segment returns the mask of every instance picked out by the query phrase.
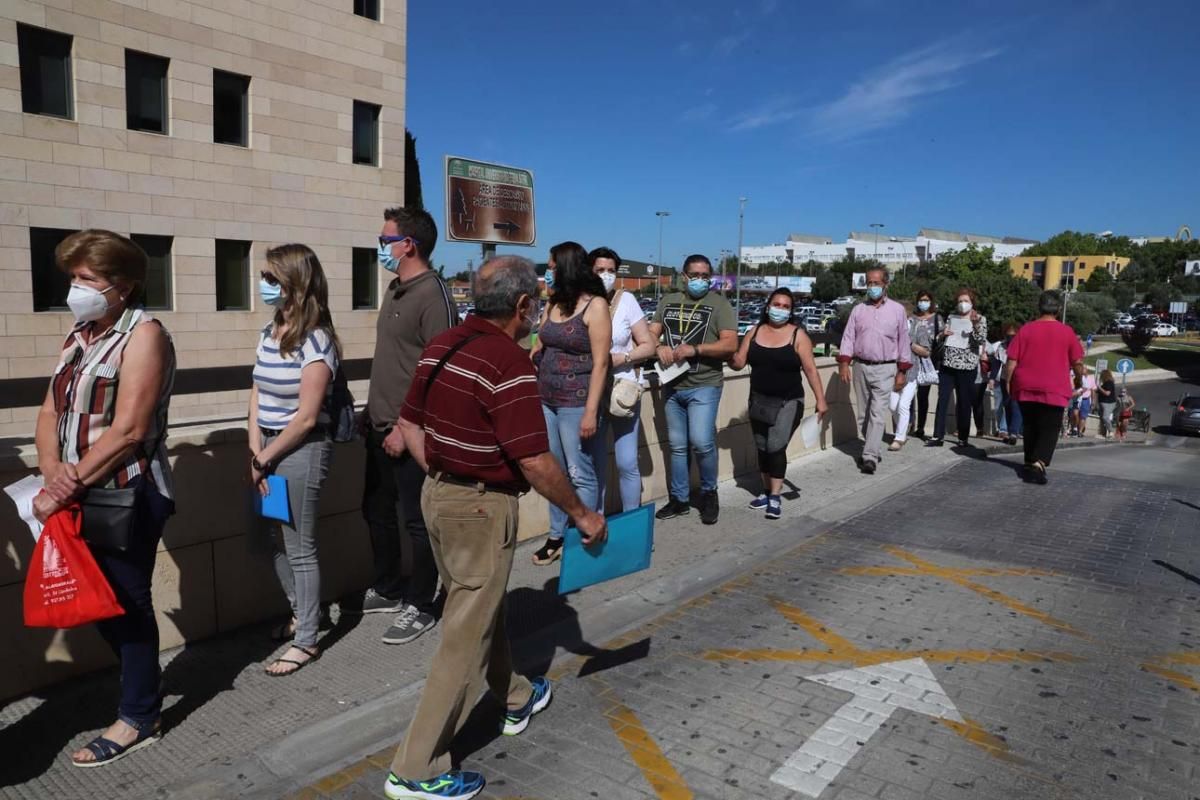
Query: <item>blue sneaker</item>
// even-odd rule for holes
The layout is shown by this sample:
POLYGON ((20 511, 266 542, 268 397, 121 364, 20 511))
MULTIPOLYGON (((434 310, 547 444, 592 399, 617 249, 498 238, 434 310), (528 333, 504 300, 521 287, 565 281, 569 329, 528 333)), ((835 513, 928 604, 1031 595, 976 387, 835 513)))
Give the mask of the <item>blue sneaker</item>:
POLYGON ((543 710, 549 705, 552 695, 551 682, 542 675, 531 681, 533 691, 530 699, 520 710, 507 712, 502 729, 504 735, 513 736, 521 733, 526 729, 532 716, 543 710))
POLYGON ((453 770, 425 781, 409 781, 398 777, 393 773, 389 773, 384 788, 385 795, 392 800, 467 800, 479 794, 487 783, 480 773, 453 770))
POLYGON ((773 495, 769 497, 766 509, 765 518, 773 520, 780 518, 782 513, 781 506, 781 497, 778 495, 773 495))
POLYGON ((767 494, 761 494, 749 503, 749 508, 752 510, 763 510, 767 508, 769 500, 767 494))

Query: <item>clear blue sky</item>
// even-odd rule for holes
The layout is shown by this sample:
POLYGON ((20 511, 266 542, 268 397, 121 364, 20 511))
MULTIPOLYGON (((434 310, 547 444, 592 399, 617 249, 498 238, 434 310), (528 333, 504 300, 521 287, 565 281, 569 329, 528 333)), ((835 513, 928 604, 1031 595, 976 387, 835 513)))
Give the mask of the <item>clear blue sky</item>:
MULTIPOLYGON (((511 248, 542 262, 550 245, 565 239, 614 247, 625 257, 646 260, 658 252, 657 210, 666 209, 664 261, 675 266, 689 251, 709 254, 736 247, 738 196, 746 196, 745 243, 781 242, 789 231, 838 236, 883 221, 886 233, 912 234, 921 226, 1042 238, 1064 229, 1167 236, 1185 222, 1200 230, 1200 2, 990 2, 898 3, 862 0, 823 5, 787 0, 610 0, 604 3, 464 0, 408 3, 408 125, 417 138, 426 204, 444 226, 443 154, 451 154, 525 167, 535 171, 539 235, 535 248, 511 248)), ((478 247, 441 242, 433 260, 456 270, 478 254, 478 247)))

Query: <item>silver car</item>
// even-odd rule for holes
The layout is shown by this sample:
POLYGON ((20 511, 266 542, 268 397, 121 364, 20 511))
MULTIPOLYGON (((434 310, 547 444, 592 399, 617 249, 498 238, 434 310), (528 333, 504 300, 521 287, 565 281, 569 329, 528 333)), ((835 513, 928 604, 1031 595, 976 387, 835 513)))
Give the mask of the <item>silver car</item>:
POLYGON ((1174 408, 1170 425, 1171 431, 1175 433, 1189 432, 1194 433, 1200 433, 1200 396, 1183 395, 1178 402, 1172 404, 1174 408))

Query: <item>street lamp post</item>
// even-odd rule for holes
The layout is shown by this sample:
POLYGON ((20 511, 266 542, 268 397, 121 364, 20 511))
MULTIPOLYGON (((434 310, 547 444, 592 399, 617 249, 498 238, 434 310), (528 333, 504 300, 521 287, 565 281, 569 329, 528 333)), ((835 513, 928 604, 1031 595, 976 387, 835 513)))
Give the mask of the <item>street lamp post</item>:
POLYGON ((739 222, 738 245, 736 254, 737 262, 735 294, 735 302, 737 309, 737 314, 740 318, 741 311, 740 302, 742 255, 741 253, 743 242, 744 214, 744 209, 748 198, 744 197, 739 197, 739 222))
POLYGON ((669 211, 655 211, 656 215, 659 219, 659 243, 658 272, 655 277, 656 294, 655 292, 656 304, 660 298, 661 279, 661 272, 663 268, 663 225, 665 217, 671 216, 669 211))
POLYGON ((884 223, 870 223, 870 227, 874 228, 874 257, 877 262, 878 250, 878 237, 880 228, 884 227, 884 223))

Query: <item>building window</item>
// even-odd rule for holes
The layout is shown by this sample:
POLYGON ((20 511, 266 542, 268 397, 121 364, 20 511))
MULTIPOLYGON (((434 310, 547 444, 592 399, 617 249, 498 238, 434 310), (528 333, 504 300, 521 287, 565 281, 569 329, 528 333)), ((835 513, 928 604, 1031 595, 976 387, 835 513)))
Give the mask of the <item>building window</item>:
POLYGON ((18 23, 17 28, 22 106, 23 112, 69 118, 73 118, 71 64, 72 36, 18 23))
POLYGON ((355 14, 372 20, 379 21, 379 4, 378 0, 354 0, 353 6, 355 14))
POLYGON ((352 308, 356 310, 365 309, 376 309, 378 305, 378 269, 377 250, 373 248, 353 248, 352 261, 352 308))
POLYGON ((378 145, 379 133, 378 126, 380 110, 380 106, 359 101, 354 101, 353 108, 353 160, 354 164, 378 165, 379 161, 378 145))
POLYGON ((125 50, 127 129, 164 134, 168 133, 167 114, 167 78, 169 59, 130 50, 125 50))
POLYGON ((70 285, 70 277, 57 268, 54 251, 60 242, 77 231, 64 229, 30 228, 31 264, 34 312, 67 310, 66 300, 70 285))
POLYGON ((248 147, 249 121, 249 106, 248 97, 250 77, 213 69, 213 142, 248 147))
POLYGON ((249 279, 249 271, 251 243, 247 241, 218 239, 215 243, 216 289, 216 305, 218 310, 250 310, 249 279))
POLYGON ((148 259, 148 269, 142 295, 142 301, 146 308, 152 310, 170 310, 172 306, 172 253, 173 237, 169 236, 142 234, 132 234, 130 238, 146 252, 148 259))

